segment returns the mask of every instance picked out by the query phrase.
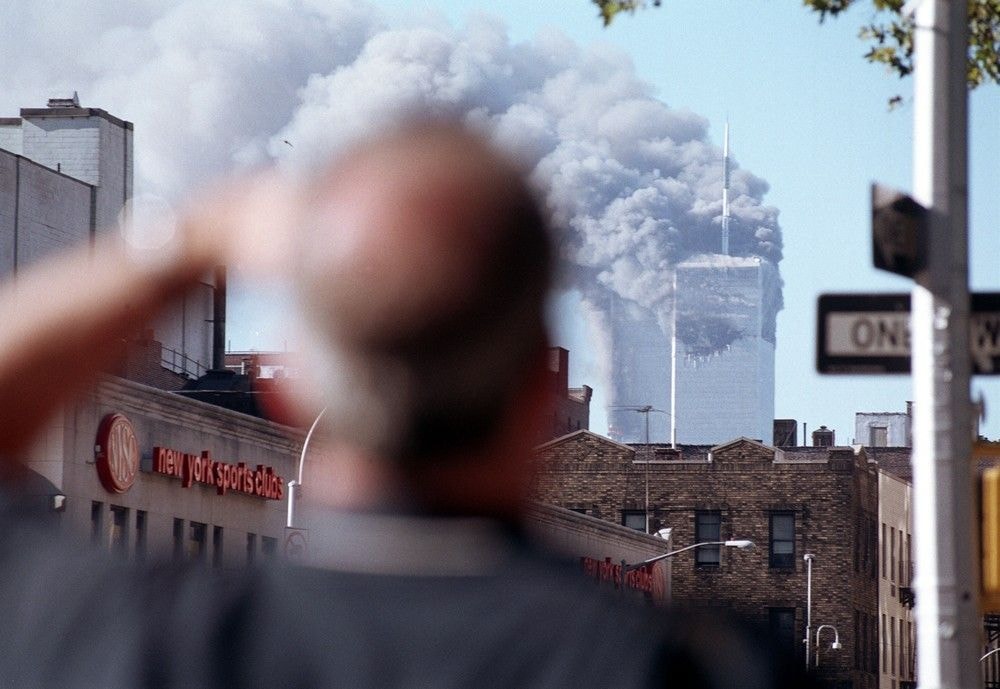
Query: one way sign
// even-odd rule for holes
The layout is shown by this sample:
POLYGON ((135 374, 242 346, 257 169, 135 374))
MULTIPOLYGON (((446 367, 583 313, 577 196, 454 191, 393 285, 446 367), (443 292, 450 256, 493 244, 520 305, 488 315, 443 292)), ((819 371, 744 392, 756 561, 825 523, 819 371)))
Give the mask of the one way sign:
MULTIPOLYGON (((817 370, 822 373, 910 373, 910 295, 903 293, 890 294, 829 294, 819 296, 817 335, 817 370)), ((973 374, 1000 375, 1000 293, 975 293, 970 296, 970 354, 973 374)))

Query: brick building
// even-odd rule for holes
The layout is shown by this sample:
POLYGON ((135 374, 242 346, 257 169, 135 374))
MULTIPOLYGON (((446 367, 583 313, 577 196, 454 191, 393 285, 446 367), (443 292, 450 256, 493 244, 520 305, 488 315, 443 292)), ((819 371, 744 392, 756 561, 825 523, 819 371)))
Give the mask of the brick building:
POLYGON ((844 447, 775 448, 743 438, 716 447, 694 446, 623 445, 588 431, 579 431, 546 443, 538 449, 539 473, 537 499, 603 519, 644 529, 648 510, 650 530, 671 527, 675 548, 703 541, 750 539, 758 546, 748 551, 708 546, 680 556, 673 562, 671 588, 675 603, 700 607, 724 607, 769 627, 799 662, 804 662, 807 574, 803 554, 812 554, 812 648, 819 625, 833 625, 843 648, 832 650, 833 630, 823 628, 820 653, 811 655, 819 676, 832 687, 873 689, 879 685, 879 482, 877 469, 863 450, 844 447))
POLYGON ((578 388, 570 388, 568 383, 569 353, 564 347, 550 347, 548 353, 548 369, 546 375, 554 401, 550 422, 543 430, 540 441, 552 439, 577 430, 589 429, 589 411, 593 389, 585 385, 578 388))

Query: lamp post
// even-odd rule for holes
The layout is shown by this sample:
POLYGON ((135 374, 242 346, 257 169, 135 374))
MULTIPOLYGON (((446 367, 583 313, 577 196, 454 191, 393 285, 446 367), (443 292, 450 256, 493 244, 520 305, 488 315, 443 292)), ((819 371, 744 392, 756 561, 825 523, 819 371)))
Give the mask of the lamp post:
POLYGON ((820 634, 822 630, 828 628, 833 630, 835 637, 831 645, 831 650, 839 650, 842 646, 839 640, 839 634, 835 626, 827 624, 824 624, 817 627, 815 634, 815 644, 816 651, 814 661, 814 666, 818 668, 819 664, 820 634))
POLYGON ((806 563, 807 569, 807 589, 806 612, 806 620, 805 637, 803 641, 805 645, 805 667, 807 671, 810 669, 810 642, 811 620, 811 585, 812 563, 814 555, 810 553, 803 554, 803 559, 806 563))
POLYGON ((321 419, 327 410, 325 406, 315 418, 306 435, 300 455, 297 474, 297 478, 288 481, 288 501, 286 523, 286 528, 292 528, 294 525, 294 510, 295 502, 298 496, 298 492, 302 484, 304 462, 311 439, 321 419))
MULTIPOLYGON (((650 534, 649 492, 649 445, 650 441, 649 430, 649 412, 668 413, 663 410, 654 408, 650 405, 636 406, 638 405, 623 405, 625 406, 609 407, 615 409, 629 410, 644 414, 645 418, 645 448, 647 455, 644 464, 645 502, 644 506, 645 528, 645 533, 650 534)), ((675 442, 673 447, 676 447, 675 442)))
POLYGON ((624 559, 621 562, 621 568, 620 583, 623 592, 625 590, 626 578, 627 573, 676 555, 683 552, 702 547, 711 546, 721 546, 732 547, 743 549, 753 547, 754 543, 749 540, 737 539, 735 540, 717 541, 696 543, 664 554, 653 557, 637 563, 628 564, 624 559))

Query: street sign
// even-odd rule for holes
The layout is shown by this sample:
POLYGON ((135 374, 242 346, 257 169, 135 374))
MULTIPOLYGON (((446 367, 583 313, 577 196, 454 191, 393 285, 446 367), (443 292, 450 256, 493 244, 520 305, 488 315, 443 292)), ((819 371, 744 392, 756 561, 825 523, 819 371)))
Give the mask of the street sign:
POLYGON ((913 277, 927 266, 927 211, 923 206, 905 193, 876 183, 871 188, 873 263, 876 268, 908 277, 913 277))
MULTIPOLYGON (((883 294, 829 294, 819 296, 817 327, 817 370, 822 373, 864 374, 869 373, 910 373, 910 295, 906 293, 883 294)), ((970 296, 970 354, 973 374, 1000 375, 1000 293, 975 293, 970 296)))

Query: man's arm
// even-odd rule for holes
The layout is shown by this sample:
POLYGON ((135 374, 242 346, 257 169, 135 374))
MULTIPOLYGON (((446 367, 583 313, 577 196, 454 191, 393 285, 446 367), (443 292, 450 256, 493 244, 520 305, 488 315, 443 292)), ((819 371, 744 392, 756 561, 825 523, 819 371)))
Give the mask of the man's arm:
POLYGON ((273 175, 259 175, 218 188, 187 208, 171 241, 155 252, 132 249, 118 232, 110 232, 95 244, 27 267, 0 289, 0 476, 19 473, 20 465, 15 461, 56 410, 88 386, 116 358, 130 329, 146 321, 172 300, 182 295, 217 265, 235 263, 258 273, 276 270, 289 229, 285 189, 273 175))

